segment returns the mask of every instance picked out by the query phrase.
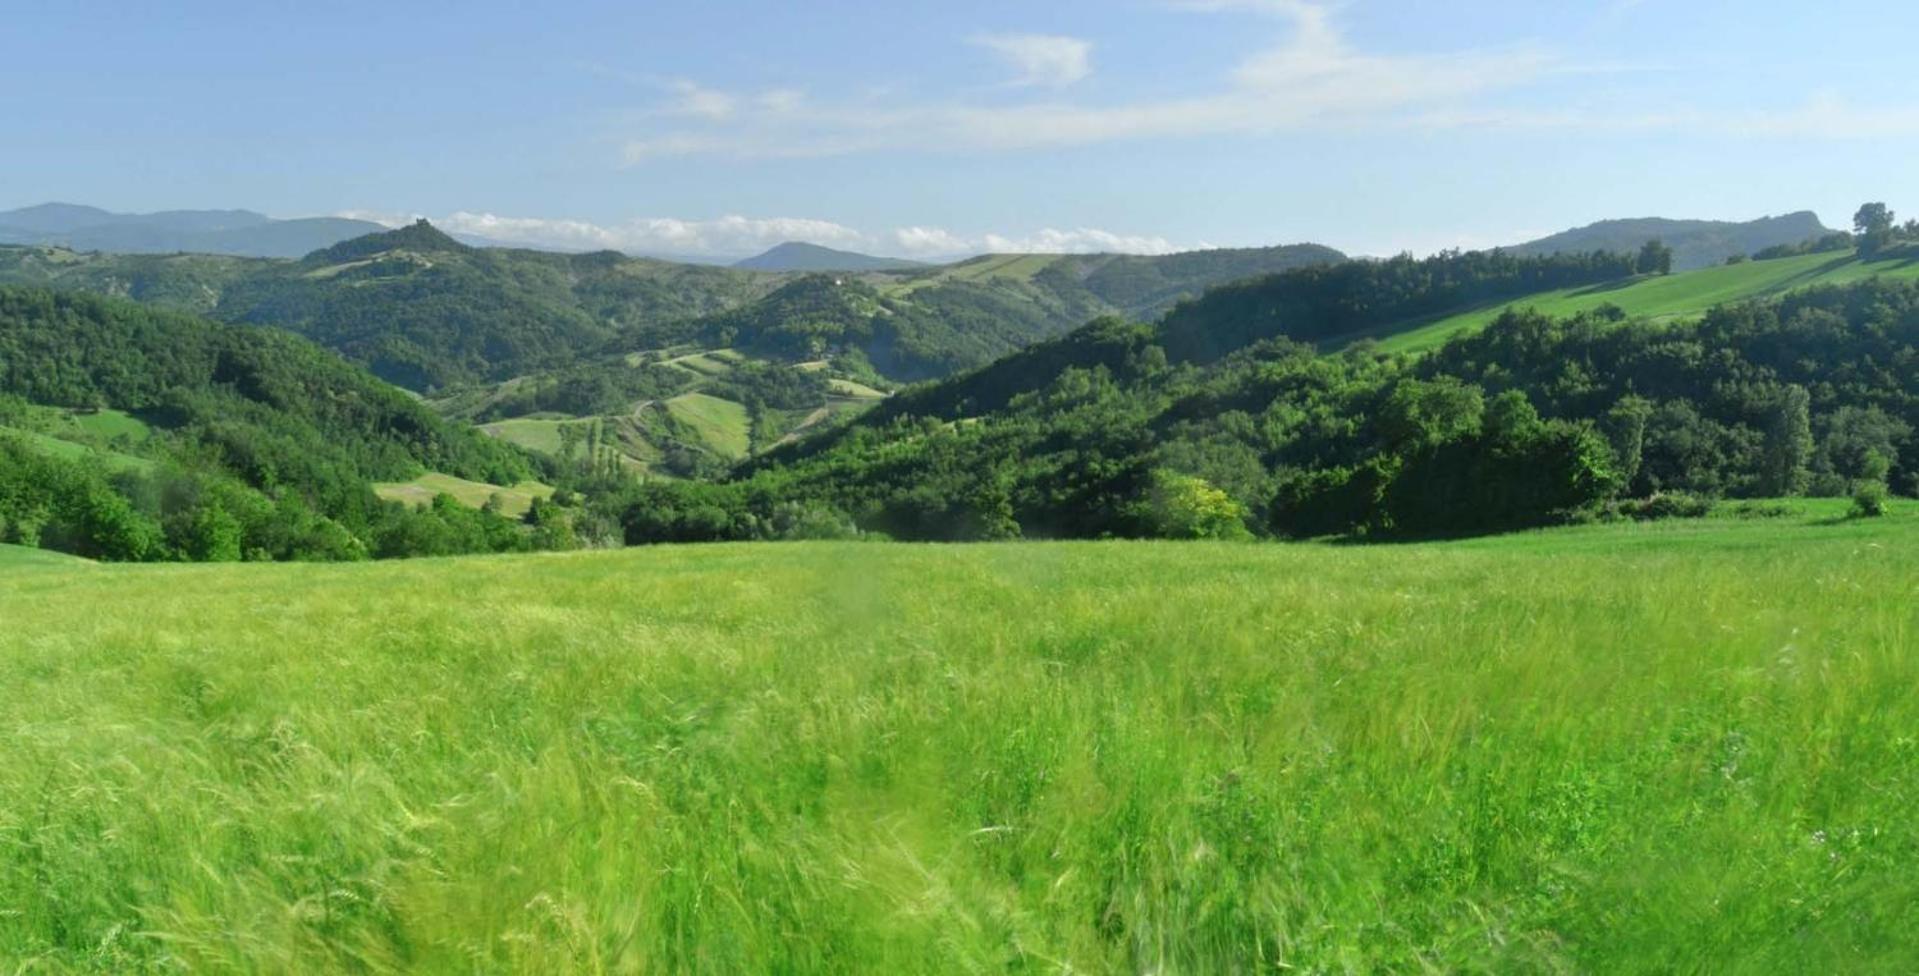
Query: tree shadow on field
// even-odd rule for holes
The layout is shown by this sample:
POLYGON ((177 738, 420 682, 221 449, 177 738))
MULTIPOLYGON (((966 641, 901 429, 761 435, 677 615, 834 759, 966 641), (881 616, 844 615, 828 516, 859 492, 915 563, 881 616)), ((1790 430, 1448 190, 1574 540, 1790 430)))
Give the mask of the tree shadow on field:
POLYGON ((1639 275, 1628 277, 1592 285, 1570 292, 1568 297, 1583 297, 1614 292, 1629 289, 1647 280, 1646 276, 1639 275))

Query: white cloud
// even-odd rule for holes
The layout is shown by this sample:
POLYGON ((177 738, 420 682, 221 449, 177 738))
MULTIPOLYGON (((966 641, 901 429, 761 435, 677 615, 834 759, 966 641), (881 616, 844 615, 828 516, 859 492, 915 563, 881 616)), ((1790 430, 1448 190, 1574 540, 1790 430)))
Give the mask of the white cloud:
POLYGON ((898 252, 910 256, 950 256, 983 253, 1104 253, 1165 254, 1186 250, 1163 237, 1143 235, 1127 235, 1094 228, 1063 230, 1048 228, 1018 236, 995 233, 966 237, 941 228, 909 227, 894 231, 889 242, 898 252))
MULTIPOLYGON (((1063 230, 1049 228, 1022 234, 987 233, 969 237, 939 227, 910 226, 875 235, 831 221, 810 218, 729 216, 707 220, 655 217, 608 224, 572 219, 504 216, 486 212, 461 211, 429 219, 445 232, 503 243, 566 251, 615 250, 631 253, 723 258, 756 254, 783 242, 796 241, 876 253, 916 257, 947 258, 982 253, 1115 253, 1164 254, 1184 249, 1162 236, 1121 234, 1094 228, 1063 230)), ((335 214, 400 227, 422 218, 422 214, 355 210, 335 214)))
POLYGON ((389 228, 398 228, 423 218, 424 214, 361 209, 351 209, 333 212, 330 216, 346 219, 365 221, 380 224, 389 228))
POLYGON ((1091 42, 1067 36, 1027 34, 995 34, 976 37, 971 42, 995 53, 1018 73, 1011 83, 1016 86, 1063 88, 1083 80, 1091 74, 1091 42))
POLYGON ((983 238, 986 251, 1002 253, 1100 253, 1163 254, 1172 253, 1182 249, 1163 237, 1124 235, 1093 228, 1062 230, 1048 228, 1024 237, 1012 238, 990 233, 983 238))
POLYGON ((673 109, 675 114, 717 121, 723 121, 734 116, 738 106, 738 99, 733 95, 703 87, 693 81, 682 80, 671 83, 670 88, 679 98, 673 109))
MULTIPOLYGON (((1371 54, 1356 50, 1337 26, 1329 5, 1307 0, 1188 0, 1174 7, 1199 12, 1244 11, 1271 15, 1288 25, 1284 38, 1238 64, 1211 93, 1099 105, 1046 94, 1009 106, 989 106, 956 101, 909 103, 862 101, 826 104, 796 97, 780 98, 777 109, 750 99, 698 90, 711 105, 702 128, 651 132, 628 141, 624 155, 631 164, 666 156, 721 155, 762 158, 830 156, 884 150, 1010 150, 1087 145, 1122 140, 1230 134, 1261 134, 1321 126, 1432 124, 1442 111, 1467 111, 1473 96, 1523 86, 1563 67, 1552 56, 1531 47, 1416 56, 1371 54)), ((1000 34, 976 39, 1015 65, 1022 86, 1061 88, 1090 72, 1090 44, 1073 38, 1000 34)), ((682 91, 679 117, 697 116, 682 91)))
POLYGON ((931 228, 914 226, 895 230, 892 236, 892 243, 900 253, 913 256, 943 256, 964 254, 978 250, 976 243, 942 228, 931 228))
MULTIPOLYGON (((443 231, 506 243, 570 251, 610 249, 633 253, 655 253, 694 256, 736 256, 754 253, 791 240, 834 246, 858 246, 868 239, 860 231, 829 221, 805 218, 755 218, 727 216, 716 219, 640 218, 608 226, 584 220, 505 216, 484 212, 461 211, 429 219, 443 231)), ((419 219, 421 215, 366 211, 345 211, 337 216, 372 220, 394 228, 419 219)))

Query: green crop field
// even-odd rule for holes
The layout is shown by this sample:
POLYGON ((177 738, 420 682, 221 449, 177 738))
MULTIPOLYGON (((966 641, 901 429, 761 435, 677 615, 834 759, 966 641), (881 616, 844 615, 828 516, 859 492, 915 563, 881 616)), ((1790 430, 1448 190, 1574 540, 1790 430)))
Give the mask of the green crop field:
POLYGON ((1341 345, 1364 338, 1378 338, 1382 349, 1397 352, 1424 352, 1438 347, 1454 335, 1483 327, 1509 308, 1535 308, 1550 315, 1565 316, 1613 303, 1633 316, 1657 319, 1699 314, 1717 304, 1765 297, 1816 285, 1840 285, 1879 275, 1896 278, 1919 278, 1919 253, 1867 263, 1846 252, 1817 254, 1719 267, 1665 276, 1634 279, 1627 283, 1579 288, 1544 293, 1423 322, 1400 323, 1337 340, 1333 345, 1341 345))
POLYGON ((0 699, 8 703, 0 781, 0 955, 13 971, 454 972, 1895 972, 1919 954, 1919 507, 1876 521, 1846 521, 1837 505, 1761 517, 1580 528, 1465 542, 1380 546, 1105 543, 932 546, 838 544, 738 545, 352 565, 88 566, 0 572, 0 699))
POLYGON ((549 497, 553 493, 551 487, 533 482, 512 486, 498 486, 438 473, 427 473, 409 482, 380 484, 375 485, 375 491, 381 498, 400 501, 415 505, 429 503, 438 494, 447 494, 468 507, 480 508, 497 495, 501 501, 501 513, 512 518, 522 517, 531 506, 534 499, 549 497))
POLYGON ((746 408, 737 402, 699 393, 689 393, 666 401, 665 405, 675 418, 691 425, 707 445, 725 456, 737 458, 746 456, 750 449, 750 419, 746 408))

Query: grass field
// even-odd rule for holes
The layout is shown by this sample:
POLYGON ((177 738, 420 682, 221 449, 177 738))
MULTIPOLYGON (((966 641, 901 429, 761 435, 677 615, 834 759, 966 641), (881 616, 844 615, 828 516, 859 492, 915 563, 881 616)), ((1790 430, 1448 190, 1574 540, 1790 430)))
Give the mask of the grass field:
POLYGON ((57 552, 0 543, 0 571, 28 568, 57 566, 70 567, 92 564, 87 560, 57 552))
POLYGON ((1711 268, 1667 276, 1635 279, 1622 285, 1596 286, 1550 292, 1475 309, 1436 320, 1402 323, 1339 339, 1332 344, 1343 345, 1362 338, 1378 338, 1383 349, 1398 352, 1424 352, 1438 347, 1455 334, 1484 327, 1509 308, 1531 307, 1558 317, 1614 303, 1633 316, 1657 319, 1699 314, 1717 304, 1769 296, 1823 284, 1845 284, 1878 275, 1902 278, 1919 278, 1919 252, 1872 263, 1860 262, 1848 252, 1811 255, 1711 268))
POLYGON ((482 507, 497 494, 501 500, 501 513, 512 518, 523 516, 536 498, 551 497, 551 487, 534 482, 507 487, 471 481, 440 473, 428 473, 409 482, 376 484, 375 492, 382 498, 415 505, 429 503, 438 494, 448 494, 463 504, 476 508, 482 507))
POLYGON ((835 378, 828 381, 833 393, 840 396, 869 399, 884 399, 888 394, 864 384, 844 379, 835 378))
POLYGON ((591 421, 569 420, 550 420, 518 418, 479 425, 479 429, 489 435, 527 449, 557 456, 562 449, 561 427, 568 425, 586 426, 591 421))
POLYGON ((1056 254, 989 254, 943 267, 933 272, 908 275, 887 275, 878 284, 884 292, 896 294, 908 294, 919 289, 955 281, 970 282, 996 278, 1030 281, 1039 273, 1058 261, 1061 256, 1056 254))
POLYGON ((1089 543, 947 547, 841 544, 730 546, 375 564, 44 568, 0 574, 0 696, 8 703, 0 787, 0 956, 20 971, 500 972, 1894 972, 1919 955, 1919 510, 1848 523, 1819 508, 1784 518, 1585 528, 1459 543, 1382 546, 1089 543))
POLYGON ((120 410, 102 409, 91 413, 71 412, 66 414, 66 420, 74 429, 96 437, 104 438, 123 437, 136 442, 145 440, 152 432, 149 425, 135 416, 120 410))
POLYGON ((745 406, 737 402, 700 393, 690 393, 665 401, 665 405, 675 418, 690 425, 706 445, 725 456, 735 458, 745 457, 750 449, 750 417, 745 406))
POLYGON ((144 471, 155 466, 152 460, 105 449, 100 449, 72 440, 37 431, 0 426, 0 432, 15 435, 30 443, 36 449, 46 454, 70 460, 98 463, 113 471, 138 470, 144 471))

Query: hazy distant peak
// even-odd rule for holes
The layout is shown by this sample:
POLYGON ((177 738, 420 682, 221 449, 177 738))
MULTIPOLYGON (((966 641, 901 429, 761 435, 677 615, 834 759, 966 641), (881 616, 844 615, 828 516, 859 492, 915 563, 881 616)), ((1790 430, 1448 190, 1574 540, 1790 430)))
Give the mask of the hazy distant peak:
POLYGON ((1689 220, 1649 217, 1605 220, 1505 249, 1521 256, 1568 252, 1603 251, 1635 251, 1648 240, 1657 238, 1674 249, 1674 265, 1677 270, 1689 270, 1715 265, 1734 255, 1748 255, 1772 246, 1796 244, 1832 233, 1811 211, 1800 211, 1743 222, 1706 220, 1689 220))
POLYGON ((878 257, 801 242, 788 242, 780 244, 760 255, 737 262, 734 266, 741 269, 780 272, 824 272, 828 271, 855 272, 907 270, 928 267, 923 263, 908 260, 878 257))

